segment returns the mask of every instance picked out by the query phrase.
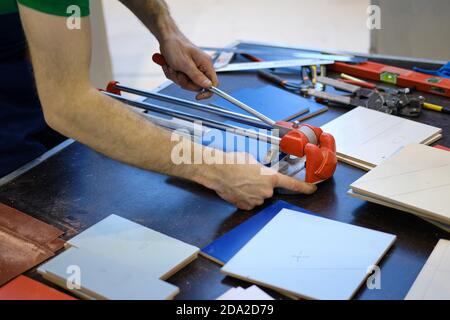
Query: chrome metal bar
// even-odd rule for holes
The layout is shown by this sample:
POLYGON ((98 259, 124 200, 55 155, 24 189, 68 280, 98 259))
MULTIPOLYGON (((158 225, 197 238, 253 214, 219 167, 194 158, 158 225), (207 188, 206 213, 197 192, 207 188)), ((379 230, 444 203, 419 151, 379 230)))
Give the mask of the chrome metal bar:
POLYGON ((124 85, 118 84, 116 86, 119 90, 133 94, 155 99, 161 101, 172 103, 183 106, 198 110, 203 112, 217 115, 222 116, 235 121, 241 123, 257 127, 259 128, 272 129, 272 128, 257 118, 246 115, 244 115, 231 111, 212 106, 210 106, 195 102, 162 94, 147 91, 133 88, 124 85))
POLYGON ((272 128, 275 126, 276 122, 247 105, 240 101, 236 99, 219 89, 213 86, 208 90, 218 95, 224 99, 235 105, 258 118, 267 124, 272 128))
POLYGON ((212 128, 230 132, 237 135, 244 136, 255 139, 267 142, 278 146, 281 140, 279 137, 263 134, 252 130, 246 129, 216 121, 204 118, 198 115, 194 115, 179 111, 170 109, 152 104, 144 102, 134 100, 123 97, 118 95, 103 91, 104 94, 132 106, 146 110, 151 111, 170 116, 184 120, 193 122, 196 121, 200 121, 206 126, 212 128))

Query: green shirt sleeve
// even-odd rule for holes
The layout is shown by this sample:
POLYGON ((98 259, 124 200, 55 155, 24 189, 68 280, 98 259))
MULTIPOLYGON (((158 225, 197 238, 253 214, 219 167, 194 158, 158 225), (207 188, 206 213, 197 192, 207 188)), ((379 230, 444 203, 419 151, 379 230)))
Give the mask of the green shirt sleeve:
POLYGON ((89 4, 89 0, 16 0, 21 4, 28 7, 36 10, 42 12, 53 15, 68 17, 73 15, 73 11, 67 9, 74 5, 79 7, 80 11, 81 17, 88 16, 90 13, 89 4))

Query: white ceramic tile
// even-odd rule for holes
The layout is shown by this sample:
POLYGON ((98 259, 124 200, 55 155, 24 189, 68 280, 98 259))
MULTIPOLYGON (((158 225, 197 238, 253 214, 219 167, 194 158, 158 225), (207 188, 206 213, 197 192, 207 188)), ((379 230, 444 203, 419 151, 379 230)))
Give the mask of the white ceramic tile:
POLYGON ((441 133, 442 129, 422 124, 417 122, 361 107, 348 112, 327 124, 322 127, 324 131, 333 135, 336 141, 338 155, 347 158, 351 161, 358 162, 370 167, 377 166, 407 145, 413 143, 423 143, 428 141, 432 137, 441 133))
POLYGON ((450 225, 433 220, 420 212, 414 210, 410 208, 395 204, 379 199, 365 195, 357 193, 350 189, 347 194, 353 197, 357 198, 361 200, 370 202, 391 208, 406 212, 411 213, 431 223, 445 231, 450 233, 450 225))
POLYGON ((139 266, 134 267, 126 266, 92 252, 87 249, 70 248, 43 265, 39 267, 38 272, 42 274, 47 279, 54 282, 75 294, 84 298, 97 299, 126 300, 157 300, 170 299, 178 293, 178 288, 155 277, 144 269, 140 269, 139 266), (75 270, 79 270, 80 290, 75 289, 70 291, 66 284, 68 279, 73 285, 74 273, 75 270))
POLYGON ((446 240, 440 240, 433 251, 417 278, 405 299, 408 300, 450 300, 450 241, 446 240))
POLYGON ((396 236, 372 230, 350 225, 312 215, 284 209, 273 219, 222 268, 222 272, 229 275, 301 297, 312 299, 350 299, 365 279, 371 266, 376 265, 395 240, 396 236))
POLYGON ((362 177, 351 185, 352 190, 357 193, 375 198, 398 205, 406 207, 419 212, 424 216, 445 224, 450 224, 450 207, 448 204, 448 196, 450 193, 450 152, 418 144, 413 144, 407 146, 391 158, 362 177))
POLYGON ((115 215, 111 215, 68 241, 69 245, 84 249, 87 249, 116 263, 125 267, 133 267, 137 266, 153 277, 165 279, 171 274, 175 272, 187 263, 196 258, 199 249, 193 246, 133 222, 115 215))

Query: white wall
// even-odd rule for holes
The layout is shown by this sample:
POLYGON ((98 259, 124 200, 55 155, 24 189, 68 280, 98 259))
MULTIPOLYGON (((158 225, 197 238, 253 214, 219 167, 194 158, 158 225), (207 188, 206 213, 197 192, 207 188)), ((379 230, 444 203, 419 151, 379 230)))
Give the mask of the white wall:
POLYGON ((450 60, 450 0, 372 0, 373 4, 378 4, 381 8, 381 30, 372 32, 372 52, 377 53, 408 56, 423 58, 446 60, 450 60))

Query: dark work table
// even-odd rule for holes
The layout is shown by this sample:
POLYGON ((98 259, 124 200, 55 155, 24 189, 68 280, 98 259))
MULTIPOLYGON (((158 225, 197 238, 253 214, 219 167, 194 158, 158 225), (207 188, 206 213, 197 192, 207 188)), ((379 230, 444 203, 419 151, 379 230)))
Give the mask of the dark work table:
MULTIPOLYGON (((437 242, 441 238, 450 239, 450 235, 427 222, 411 214, 355 199, 346 194, 350 184, 366 173, 361 170, 340 162, 333 180, 323 182, 313 196, 276 196, 261 207, 249 212, 240 211, 223 201, 212 191, 190 182, 134 168, 112 160, 76 142, 0 188, 0 201, 65 231, 65 239, 70 238, 111 214, 118 215, 201 248, 258 212, 264 207, 280 199, 335 220, 394 234, 398 237, 393 247, 381 261, 381 290, 369 290, 363 285, 355 296, 356 299, 403 299, 407 293, 437 242)), ((246 287, 250 284, 220 274, 220 265, 200 257, 167 280, 181 289, 177 299, 215 299, 231 287, 238 286, 246 287)), ((267 85, 253 73, 234 73, 220 76, 221 88, 231 93, 241 87, 267 85)), ((414 120, 443 128, 443 138, 436 143, 450 147, 450 115, 424 110, 421 116, 414 120)), ((305 122, 319 127, 349 110, 344 108, 333 107, 328 111, 305 122)), ((194 94, 182 90, 171 84, 160 92, 194 100, 194 94)), ((445 98, 423 94, 430 102, 450 106, 450 101, 445 98)), ((33 270, 28 275, 48 284, 33 270)), ((268 290, 275 297, 283 297, 268 290)))

